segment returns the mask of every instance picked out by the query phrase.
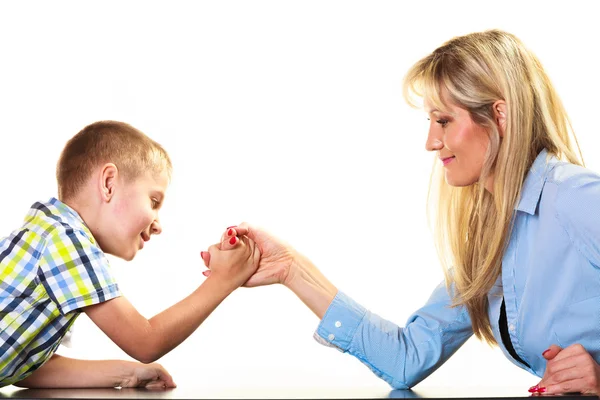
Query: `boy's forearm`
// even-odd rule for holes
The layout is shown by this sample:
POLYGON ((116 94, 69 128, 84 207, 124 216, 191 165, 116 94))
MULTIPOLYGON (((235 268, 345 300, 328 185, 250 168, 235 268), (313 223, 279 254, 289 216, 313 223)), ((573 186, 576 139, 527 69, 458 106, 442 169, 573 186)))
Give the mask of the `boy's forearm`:
POLYGON ((216 278, 208 277, 194 292, 184 299, 148 320, 153 331, 159 340, 155 348, 156 352, 147 360, 140 360, 144 362, 151 362, 161 357, 177 346, 193 333, 227 296, 236 289, 216 278))
POLYGON ((133 362, 118 360, 85 360, 73 359, 54 354, 45 364, 28 377, 14 384, 15 386, 29 388, 92 388, 109 387, 109 388, 121 386, 123 382, 130 378, 133 362))
POLYGON ((339 290, 305 257, 300 256, 292 266, 288 281, 284 284, 301 299, 305 305, 311 309, 321 320, 339 290))
POLYGON ((217 277, 210 276, 194 292, 179 302, 153 317, 148 319, 141 315, 129 301, 123 297, 117 298, 86 308, 86 315, 114 342, 130 356, 143 363, 151 363, 170 351, 186 339, 214 310, 235 288, 231 283, 217 277))

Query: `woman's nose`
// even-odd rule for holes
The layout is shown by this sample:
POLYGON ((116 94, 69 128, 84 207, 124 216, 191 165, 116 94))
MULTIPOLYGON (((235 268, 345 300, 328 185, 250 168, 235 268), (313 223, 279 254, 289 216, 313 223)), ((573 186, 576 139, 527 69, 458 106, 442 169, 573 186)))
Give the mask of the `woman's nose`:
POLYGON ((426 147, 426 150, 431 151, 437 151, 441 150, 444 146, 443 142, 438 138, 434 136, 430 135, 429 135, 427 139, 425 147, 426 147))

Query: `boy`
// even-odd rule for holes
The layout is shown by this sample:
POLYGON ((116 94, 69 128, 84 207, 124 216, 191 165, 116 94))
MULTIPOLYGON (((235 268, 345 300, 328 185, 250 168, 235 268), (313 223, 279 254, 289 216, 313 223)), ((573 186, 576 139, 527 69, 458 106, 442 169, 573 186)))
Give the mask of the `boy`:
POLYGON ((164 199, 172 168, 169 156, 161 146, 130 125, 114 121, 100 121, 85 127, 66 144, 57 165, 58 197, 32 206, 22 227, 0 241, 0 386, 11 384, 24 387, 113 387, 118 386, 175 387, 172 378, 159 364, 150 364, 174 348, 187 338, 230 293, 243 284, 256 270, 261 255, 254 243, 245 237, 237 237, 234 230, 229 230, 231 237, 216 247, 235 250, 215 254, 210 263, 211 275, 188 297, 148 320, 141 315, 121 293, 111 273, 105 253, 130 261, 152 236, 162 233, 158 213, 164 199), (93 322, 130 356, 142 362, 73 360, 54 354, 64 335, 81 312, 85 312, 93 322))

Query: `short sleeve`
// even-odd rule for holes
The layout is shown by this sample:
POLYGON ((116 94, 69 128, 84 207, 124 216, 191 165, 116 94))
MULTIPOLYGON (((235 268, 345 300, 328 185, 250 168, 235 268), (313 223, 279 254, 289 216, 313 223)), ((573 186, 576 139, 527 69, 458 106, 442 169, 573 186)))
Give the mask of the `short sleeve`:
POLYGON ((38 276, 49 296, 63 315, 75 310, 112 299, 121 295, 115 280, 110 271, 108 260, 100 248, 90 240, 84 232, 67 227, 59 230, 47 237, 47 243, 40 261, 38 276))

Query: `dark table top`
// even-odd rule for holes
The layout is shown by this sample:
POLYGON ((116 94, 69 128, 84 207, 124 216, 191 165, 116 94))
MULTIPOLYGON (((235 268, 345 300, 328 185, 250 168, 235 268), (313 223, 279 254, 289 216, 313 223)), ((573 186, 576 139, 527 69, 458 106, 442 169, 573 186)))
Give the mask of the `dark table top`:
MULTIPOLYGON (((285 399, 289 398, 304 399, 322 398, 343 399, 419 398, 430 399, 520 399, 530 397, 529 393, 522 388, 499 387, 489 388, 482 387, 466 388, 459 388, 425 387, 412 390, 388 390, 380 388, 321 388, 315 387, 293 388, 247 388, 179 387, 174 389, 160 390, 132 389, 21 389, 13 387, 8 387, 0 390, 0 398, 28 398, 32 399, 63 398, 94 399, 92 398, 121 399, 141 398, 146 399, 250 399, 285 399)), ((576 394, 570 394, 559 396, 543 396, 552 398, 586 400, 596 400, 598 396, 584 396, 576 394)))

